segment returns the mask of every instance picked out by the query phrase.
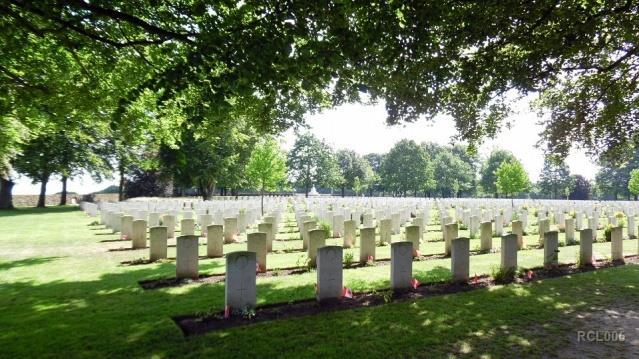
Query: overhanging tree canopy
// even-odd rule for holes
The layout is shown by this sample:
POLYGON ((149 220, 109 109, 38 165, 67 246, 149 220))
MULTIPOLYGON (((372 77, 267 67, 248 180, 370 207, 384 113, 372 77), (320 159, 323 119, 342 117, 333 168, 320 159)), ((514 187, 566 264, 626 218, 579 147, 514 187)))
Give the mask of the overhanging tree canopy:
MULTIPOLYGON (((194 113, 212 106, 223 112, 234 105, 230 99, 240 98, 256 100, 263 115, 256 119, 265 129, 283 128, 301 120, 303 112, 329 104, 358 99, 360 92, 367 92, 373 100, 385 99, 389 124, 444 113, 454 116, 460 136, 474 144, 485 136, 494 134, 509 112, 509 91, 542 94, 540 103, 550 114, 544 135, 549 150, 564 155, 575 141, 597 153, 618 154, 636 141, 639 128, 637 118, 639 62, 638 3, 631 1, 584 2, 579 0, 526 2, 516 1, 403 1, 384 3, 319 2, 313 0, 284 2, 224 1, 213 4, 203 1, 180 1, 158 4, 152 1, 10 0, 1 6, 4 27, 17 29, 32 36, 52 38, 61 46, 72 48, 90 47, 105 54, 122 53, 145 60, 149 73, 124 95, 124 102, 131 101, 145 88, 163 92, 163 99, 172 98, 194 87, 203 92, 203 101, 192 105, 194 113)), ((11 64, 2 62, 4 79, 14 81, 11 64)))

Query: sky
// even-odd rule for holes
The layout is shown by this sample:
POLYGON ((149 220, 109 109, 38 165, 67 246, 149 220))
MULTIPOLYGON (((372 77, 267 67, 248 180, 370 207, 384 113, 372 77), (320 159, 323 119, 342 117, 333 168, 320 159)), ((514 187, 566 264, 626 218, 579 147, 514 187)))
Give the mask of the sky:
MULTIPOLYGON (((372 105, 349 104, 306 117, 310 132, 323 139, 335 149, 350 149, 362 155, 369 153, 385 153, 397 142, 402 139, 411 139, 417 142, 429 141, 445 145, 452 144, 451 140, 456 131, 452 119, 442 116, 430 122, 423 120, 408 124, 389 127, 385 123, 386 112, 383 104, 372 105)), ((528 103, 524 101, 515 105, 515 112, 509 119, 512 125, 509 129, 504 128, 494 139, 486 140, 479 149, 479 154, 485 158, 496 148, 509 150, 522 162, 532 181, 536 181, 543 166, 543 151, 536 147, 542 127, 538 124, 541 119, 529 109, 528 103)), ((598 168, 585 152, 574 148, 566 160, 572 174, 580 174, 589 179, 593 180, 598 168)), ((90 176, 86 175, 68 182, 68 192, 91 193, 117 183, 116 179, 95 183, 90 176)), ((13 194, 39 194, 39 184, 31 184, 29 178, 17 178, 13 194)), ((281 142, 284 148, 289 149, 294 144, 296 134, 292 129, 281 135, 281 142)), ((61 183, 57 180, 52 180, 47 187, 47 194, 53 194, 61 191, 61 183)))

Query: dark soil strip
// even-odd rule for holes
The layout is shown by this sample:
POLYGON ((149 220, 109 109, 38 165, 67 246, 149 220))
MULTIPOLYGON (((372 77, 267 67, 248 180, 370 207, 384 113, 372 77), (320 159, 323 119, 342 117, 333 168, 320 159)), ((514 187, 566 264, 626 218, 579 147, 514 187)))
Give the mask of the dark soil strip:
POLYGON ((108 252, 112 252, 129 251, 134 251, 148 249, 150 248, 148 246, 143 248, 138 248, 124 247, 118 248, 108 249, 108 252))
POLYGON ((109 240, 103 240, 99 241, 100 243, 117 242, 130 242, 130 240, 126 239, 113 239, 109 240))
MULTIPOLYGON (((224 313, 183 315, 171 317, 180 328, 186 337, 229 328, 254 324, 259 322, 307 316, 330 312, 382 305, 386 303, 425 298, 447 294, 464 292, 493 286, 498 284, 489 276, 473 277, 469 282, 447 282, 425 283, 412 290, 392 293, 389 289, 370 292, 354 293, 353 298, 338 299, 324 303, 319 303, 313 299, 284 303, 276 303, 257 307, 251 319, 238 315, 232 315, 228 318, 224 318, 224 313)), ((580 267, 574 264, 561 265, 551 268, 534 268, 511 280, 510 283, 517 283, 521 284, 545 279, 564 276, 627 264, 639 264, 639 256, 627 256, 624 262, 597 261, 594 266, 580 267)))

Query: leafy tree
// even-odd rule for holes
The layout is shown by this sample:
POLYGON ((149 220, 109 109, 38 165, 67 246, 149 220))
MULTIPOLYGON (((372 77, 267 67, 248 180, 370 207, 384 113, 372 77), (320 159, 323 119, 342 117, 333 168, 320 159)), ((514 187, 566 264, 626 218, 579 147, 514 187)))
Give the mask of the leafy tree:
POLYGON ((340 150, 336 152, 336 158, 340 173, 340 178, 341 194, 343 198, 345 194, 345 189, 350 189, 355 190, 355 179, 357 178, 360 183, 360 186, 365 186, 368 182, 372 180, 372 170, 369 163, 363 158, 352 150, 340 150))
POLYGON ((471 188, 466 190, 468 195, 475 195, 477 188, 478 184, 477 180, 477 176, 481 167, 481 161, 475 150, 471 148, 466 145, 459 144, 455 144, 451 149, 453 155, 463 161, 471 169, 472 175, 471 184, 471 188))
POLYGON ((632 169, 639 168, 639 151, 636 149, 631 149, 629 154, 624 157, 629 159, 625 161, 610 160, 604 157, 600 157, 599 164, 600 167, 595 179, 595 186, 598 196, 609 199, 625 198, 630 199, 632 195, 628 188, 628 183, 630 179, 630 173, 632 169))
POLYGON ((298 136, 293 146, 288 153, 287 166, 290 171, 290 175, 296 187, 303 189, 306 196, 313 185, 317 185, 321 187, 331 188, 341 181, 337 163, 333 154, 329 146, 310 133, 305 133, 298 136))
POLYGON ((170 186, 164 175, 155 169, 149 170, 143 168, 137 167, 136 168, 128 169, 126 178, 125 191, 126 198, 143 197, 158 197, 165 196, 170 193, 170 186))
POLYGON ((236 188, 242 185, 244 170, 247 163, 256 138, 255 131, 240 119, 233 124, 224 123, 216 127, 209 126, 187 127, 182 129, 179 147, 162 146, 160 153, 161 166, 165 171, 174 175, 174 181, 176 185, 187 188, 195 187, 204 200, 210 200, 217 186, 221 183, 232 188, 236 188))
POLYGON ((464 161, 453 153, 449 148, 441 148, 438 152, 434 160, 434 165, 435 190, 443 196, 448 196, 457 197, 460 192, 469 191, 472 189, 475 178, 473 170, 468 163, 464 161))
POLYGON ((383 160, 384 155, 375 153, 370 153, 363 157, 368 163, 371 170, 371 174, 369 178, 368 185, 369 196, 373 196, 374 191, 383 192, 384 190, 381 179, 381 171, 383 160))
POLYGON ((403 139, 396 143, 384 157, 381 169, 381 176, 384 187, 398 195, 405 196, 408 191, 413 191, 416 196, 417 191, 422 189, 428 180, 428 168, 429 164, 422 148, 412 140, 403 139))
POLYGON ((40 190, 37 207, 45 207, 46 203, 46 187, 51 177, 58 171, 60 167, 56 157, 58 150, 63 144, 66 139, 55 132, 40 135, 30 141, 23 148, 21 154, 14 160, 14 167, 19 173, 23 174, 32 179, 33 183, 40 183, 40 190))
POLYGON ((496 149, 498 150, 493 150, 488 158, 483 164, 481 170, 480 184, 484 193, 492 193, 496 198, 498 195, 496 184, 496 176, 495 172, 503 162, 511 161, 516 159, 514 155, 509 151, 496 149))
MULTIPOLYGON (((373 101, 385 100, 390 125, 446 113, 454 118, 459 135, 475 148, 481 139, 496 133, 511 110, 507 92, 540 93, 540 111, 549 112, 542 137, 550 153, 565 155, 575 142, 597 154, 604 153, 608 160, 620 163, 628 160, 639 133, 637 85, 639 52, 636 39, 639 4, 628 2, 472 2, 461 5, 447 1, 396 2, 374 7, 368 3, 299 1, 287 2, 194 3, 187 7, 148 1, 60 1, 11 1, 0 8, 0 49, 0 115, 12 130, 0 133, 1 178, 0 205, 4 205, 11 182, 8 165, 28 139, 36 137, 52 122, 82 121, 109 122, 120 174, 145 151, 148 139, 155 144, 169 141, 152 135, 145 117, 124 122, 131 106, 150 92, 156 103, 144 112, 158 115, 156 109, 177 108, 189 126, 225 124, 228 129, 239 117, 265 132, 275 132, 302 122, 305 113, 341 103, 360 100, 361 93, 373 101), (79 112, 90 116, 49 116, 79 112)), ((228 187, 242 180, 236 173, 242 162, 219 181, 228 187)), ((327 182, 336 182, 335 172, 326 171, 327 182)))
POLYGON ((286 178, 286 157, 275 140, 270 137, 266 137, 258 142, 252 152, 246 167, 246 174, 250 186, 260 191, 261 199, 261 213, 264 214, 264 208, 263 203, 265 191, 273 191, 283 184, 286 178))
POLYGON ((622 168, 605 163, 600 168, 595 177, 595 186, 598 197, 616 200, 620 197, 629 198, 631 194, 628 189, 627 185, 630 178, 629 173, 622 168))
POLYGON ((586 200, 590 199, 591 187, 591 183, 584 177, 580 175, 574 175, 570 177, 572 177, 572 181, 574 184, 568 198, 572 200, 586 200))
POLYGON ((353 189, 357 197, 360 193, 365 187, 360 180, 359 177, 355 177, 353 185, 353 189))
POLYGON ((630 179, 628 182, 628 190, 634 195, 636 199, 639 194, 639 169, 634 169, 630 171, 630 179))
POLYGON ((0 209, 8 209, 13 208, 11 192, 14 185, 15 184, 11 177, 12 167, 11 162, 21 150, 23 141, 27 138, 28 130, 21 122, 14 118, 7 116, 0 116, 0 126, 3 130, 0 133, 0 209))
MULTIPOLYGON (((145 70, 154 69, 154 75, 132 81, 136 89, 126 92, 126 100, 135 97, 142 88, 169 89, 162 100, 178 96, 192 86, 206 92, 205 103, 187 105, 194 109, 205 107, 225 109, 235 106, 227 99, 240 98, 257 100, 267 109, 294 106, 310 109, 322 106, 331 99, 333 103, 357 100, 362 88, 372 100, 385 99, 389 124, 441 113, 454 117, 460 135, 475 146, 481 138, 494 134, 510 111, 510 103, 505 95, 509 90, 541 93, 540 106, 550 112, 544 136, 551 152, 566 154, 573 143, 580 142, 594 151, 612 153, 634 142, 639 131, 635 111, 639 98, 636 85, 638 52, 635 39, 639 5, 632 1, 594 2, 573 1, 553 2, 470 2, 462 6, 450 1, 396 2, 381 6, 359 3, 301 1, 289 2, 194 3, 190 6, 158 6, 154 1, 125 1, 95 2, 63 0, 59 1, 12 1, 3 7, 2 27, 14 31, 4 31, 2 48, 14 50, 26 36, 50 38, 57 46, 72 49, 82 48, 101 53, 106 58, 120 54, 146 59, 145 70), (333 97, 326 96, 330 85, 333 97)), ((286 126, 289 121, 302 121, 302 110, 291 116, 264 116, 257 120, 267 127, 286 126)), ((2 57, 1 67, 10 69, 11 60, 2 57)))
POLYGON ((510 160, 512 161, 505 162, 500 165, 496 171, 496 186, 499 193, 511 196, 525 191, 530 187, 530 182, 527 174, 522 164, 517 160, 510 160))
POLYGON ((564 161, 559 161, 549 157, 545 157, 544 164, 538 183, 541 193, 551 198, 556 199, 560 198, 567 190, 569 191, 572 185, 569 168, 564 161))

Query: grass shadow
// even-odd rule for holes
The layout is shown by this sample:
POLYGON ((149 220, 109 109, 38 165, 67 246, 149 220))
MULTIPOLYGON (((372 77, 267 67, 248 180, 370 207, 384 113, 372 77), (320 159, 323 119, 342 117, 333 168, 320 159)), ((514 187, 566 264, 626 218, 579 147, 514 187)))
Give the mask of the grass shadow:
POLYGON ((20 207, 13 209, 0 209, 0 217, 8 217, 26 215, 35 215, 48 214, 61 213, 76 212, 81 211, 80 206, 67 205, 65 206, 54 206, 42 208, 34 207, 20 207))
POLYGON ((12 261, 0 261, 0 270, 7 270, 13 268, 20 267, 24 267, 38 265, 54 261, 63 257, 56 256, 51 257, 35 257, 23 259, 12 261))

